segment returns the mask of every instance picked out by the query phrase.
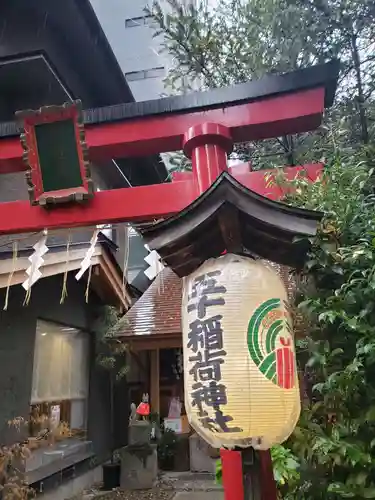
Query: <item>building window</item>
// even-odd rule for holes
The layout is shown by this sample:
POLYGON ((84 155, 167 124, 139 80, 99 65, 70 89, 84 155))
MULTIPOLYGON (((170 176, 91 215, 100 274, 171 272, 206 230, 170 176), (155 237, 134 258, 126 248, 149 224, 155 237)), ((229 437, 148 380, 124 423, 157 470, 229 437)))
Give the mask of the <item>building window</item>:
POLYGON ((143 26, 154 27, 156 27, 156 23, 154 17, 152 16, 141 16, 143 17, 139 17, 129 18, 125 20, 125 28, 131 28, 143 26))
POLYGON ((146 70, 137 71, 131 72, 125 74, 127 81, 131 82, 132 81, 136 81, 153 78, 163 78, 165 75, 165 68, 163 67, 156 67, 158 68, 153 68, 146 70))
POLYGON ((34 359, 29 429, 29 439, 30 447, 34 452, 26 464, 28 470, 32 470, 46 464, 47 457, 50 461, 60 458, 59 451, 60 442, 68 440, 64 448, 64 456, 70 453, 77 452, 81 442, 86 439, 86 431, 89 381, 89 335, 75 328, 67 327, 46 321, 38 320, 34 353, 34 359))

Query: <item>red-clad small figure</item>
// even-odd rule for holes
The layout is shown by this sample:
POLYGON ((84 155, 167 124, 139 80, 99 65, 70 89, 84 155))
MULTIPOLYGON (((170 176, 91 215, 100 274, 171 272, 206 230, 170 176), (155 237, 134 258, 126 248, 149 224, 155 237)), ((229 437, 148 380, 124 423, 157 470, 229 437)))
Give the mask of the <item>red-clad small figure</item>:
POLYGON ((148 394, 144 394, 142 398, 142 402, 138 405, 136 412, 139 415, 143 417, 146 417, 150 415, 150 406, 148 402, 148 394))

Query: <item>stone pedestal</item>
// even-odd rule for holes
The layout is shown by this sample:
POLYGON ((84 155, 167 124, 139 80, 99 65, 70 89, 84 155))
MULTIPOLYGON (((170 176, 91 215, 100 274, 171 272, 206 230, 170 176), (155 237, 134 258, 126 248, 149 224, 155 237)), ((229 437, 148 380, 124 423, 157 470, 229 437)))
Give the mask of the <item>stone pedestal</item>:
POLYGON ((129 490, 151 489, 156 481, 158 472, 157 445, 150 444, 151 432, 151 424, 147 421, 135 421, 129 427, 129 445, 122 449, 121 454, 121 467, 120 488, 129 490))
POLYGON ((189 436, 187 433, 178 435, 177 443, 174 460, 174 471, 179 472, 185 472, 190 470, 190 451, 189 436))
POLYGON ((121 453, 121 472, 120 485, 121 489, 130 490, 151 489, 156 481, 158 471, 157 446, 152 444, 149 448, 143 447, 128 446, 124 448, 121 453))
POLYGON ((200 472, 215 473, 216 465, 216 460, 210 457, 210 453, 212 450, 208 444, 196 434, 194 434, 189 438, 190 446, 190 470, 193 472, 200 472))
POLYGON ((150 422, 143 420, 133 422, 129 425, 128 440, 129 446, 141 446, 147 443, 149 444, 151 439, 151 434, 152 426, 150 422))

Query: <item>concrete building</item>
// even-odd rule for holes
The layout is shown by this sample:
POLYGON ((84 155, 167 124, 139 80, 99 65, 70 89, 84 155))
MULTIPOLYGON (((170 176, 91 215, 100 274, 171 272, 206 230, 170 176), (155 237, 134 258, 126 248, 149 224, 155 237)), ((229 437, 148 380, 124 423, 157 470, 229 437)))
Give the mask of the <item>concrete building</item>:
MULTIPOLYGON (((168 55, 162 52, 162 37, 153 38, 156 26, 152 18, 146 15, 145 8, 152 3, 148 0, 90 0, 91 4, 121 68, 136 101, 150 100, 159 98, 168 92, 163 81, 170 66, 173 62, 168 55)), ((151 282, 144 274, 144 270, 149 266, 143 261, 149 252, 144 248, 142 239, 135 233, 131 231, 129 243, 128 277, 129 283, 142 294, 151 282)), ((169 156, 162 153, 161 157, 168 171, 169 169, 169 156)), ((168 2, 164 0, 159 1, 164 9, 168 9, 168 2)), ((197 0, 179 0, 186 6, 197 0)), ((128 176, 133 186, 132 179, 128 176)))
MULTIPOLYGON (((169 67, 173 62, 168 55, 161 53, 162 43, 162 37, 154 38, 155 24, 152 18, 146 15, 145 7, 151 3, 147 0, 90 0, 119 64, 125 75, 136 101, 140 101, 159 98, 166 92, 163 81, 167 73, 169 67)), ((167 4, 166 0, 161 0, 160 4, 167 10, 167 4)), ((186 5, 195 0, 180 0, 186 5)))

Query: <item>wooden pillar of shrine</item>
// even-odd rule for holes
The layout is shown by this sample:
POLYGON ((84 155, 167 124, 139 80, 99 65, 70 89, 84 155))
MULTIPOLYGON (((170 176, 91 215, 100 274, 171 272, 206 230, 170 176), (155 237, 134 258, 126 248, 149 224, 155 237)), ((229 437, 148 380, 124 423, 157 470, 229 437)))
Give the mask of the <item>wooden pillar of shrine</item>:
POLYGON ((160 414, 160 353, 159 349, 155 349, 150 351, 150 402, 151 412, 160 414))

